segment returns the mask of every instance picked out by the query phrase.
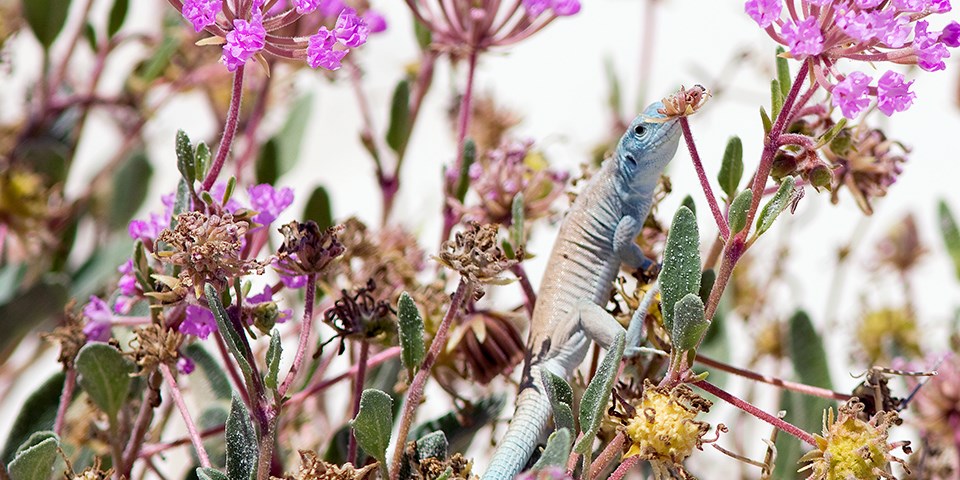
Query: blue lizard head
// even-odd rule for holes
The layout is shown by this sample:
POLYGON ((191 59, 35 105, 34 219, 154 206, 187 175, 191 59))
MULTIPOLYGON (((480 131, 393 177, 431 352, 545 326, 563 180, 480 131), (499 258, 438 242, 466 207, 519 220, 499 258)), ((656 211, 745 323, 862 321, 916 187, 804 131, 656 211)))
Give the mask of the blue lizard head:
POLYGON ((655 102, 633 120, 627 130, 619 141, 616 156, 619 177, 623 184, 629 191, 636 192, 652 193, 661 174, 676 152, 681 134, 681 129, 676 119, 665 120, 665 116, 656 111, 665 106, 660 102, 655 102))

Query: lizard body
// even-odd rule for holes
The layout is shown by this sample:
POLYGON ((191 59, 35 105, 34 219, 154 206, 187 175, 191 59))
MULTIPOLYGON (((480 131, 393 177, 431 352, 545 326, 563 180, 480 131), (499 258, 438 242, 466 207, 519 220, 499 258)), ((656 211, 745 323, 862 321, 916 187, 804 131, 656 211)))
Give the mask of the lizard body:
MULTIPOLYGON (((517 399, 516 412, 482 480, 510 480, 523 468, 535 448, 551 414, 552 406, 544 391, 541 371, 546 370, 567 379, 583 360, 593 339, 606 349, 623 329, 603 308, 608 300, 612 283, 623 264, 635 269, 653 265, 634 242, 651 207, 653 194, 662 171, 676 153, 681 131, 675 119, 654 123, 647 120, 664 117, 656 111, 664 106, 657 101, 633 121, 619 142, 615 154, 604 162, 585 189, 577 198, 564 220, 550 256, 533 313, 529 347, 531 354, 529 375, 517 399)), ((635 318, 627 335, 627 356, 639 340, 639 328, 633 326, 635 318)))

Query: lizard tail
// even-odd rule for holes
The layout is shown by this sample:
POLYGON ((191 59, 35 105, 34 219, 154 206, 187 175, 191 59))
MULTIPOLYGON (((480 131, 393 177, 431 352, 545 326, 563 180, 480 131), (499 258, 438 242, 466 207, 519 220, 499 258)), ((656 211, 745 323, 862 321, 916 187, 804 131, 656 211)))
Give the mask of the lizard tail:
POLYGON ((531 384, 523 389, 518 396, 515 414, 511 420, 506 434, 496 450, 487 471, 482 475, 481 480, 512 480, 526 464, 538 442, 549 418, 552 408, 544 389, 538 366, 531 367, 531 384))

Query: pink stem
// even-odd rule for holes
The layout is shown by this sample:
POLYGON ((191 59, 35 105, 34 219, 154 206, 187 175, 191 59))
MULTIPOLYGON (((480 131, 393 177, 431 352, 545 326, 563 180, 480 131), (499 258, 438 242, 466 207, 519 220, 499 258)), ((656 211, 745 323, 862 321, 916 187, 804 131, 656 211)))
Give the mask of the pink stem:
POLYGON ((833 400, 846 401, 852 398, 851 395, 833 391, 831 390, 807 385, 760 374, 747 370, 742 369, 701 355, 697 355, 695 362, 722 370, 727 372, 788 390, 804 394, 833 400))
POLYGON ((232 145, 234 137, 236 133, 239 121, 239 114, 242 96, 244 66, 242 65, 235 71, 231 98, 223 134, 215 159, 210 171, 202 184, 202 191, 209 191, 217 179, 232 145))
POLYGON ((67 370, 54 425, 54 431, 58 436, 62 436, 66 412, 71 402, 76 384, 77 376, 76 370, 72 368, 68 368, 67 370))
POLYGON ((727 239, 730 234, 727 223, 724 219, 711 187, 695 145, 686 117, 680 117, 679 121, 682 131, 702 188, 704 192, 722 238, 727 239))
POLYGON ((295 379, 296 375, 300 368, 306 351, 312 327, 313 313, 316 285, 316 273, 308 274, 305 296, 305 302, 304 317, 301 326, 298 347, 293 363, 288 373, 279 388, 277 393, 280 398, 284 397, 289 387, 295 379))
POLYGON ((639 456, 632 456, 620 464, 617 469, 613 472, 609 478, 609 480, 621 480, 629 470, 633 468, 637 464, 639 460, 639 456))
MULTIPOLYGON (((285 404, 290 405, 297 404, 302 402, 312 395, 322 391, 337 383, 358 373, 360 368, 359 365, 354 365, 347 371, 335 377, 320 382, 292 396, 285 404)), ((367 369, 399 356, 400 352, 400 347, 392 347, 371 357, 366 365, 367 369)))
MULTIPOLYGON (((467 81, 461 102, 459 115, 456 160, 451 170, 447 172, 447 185, 448 195, 453 196, 459 188, 460 173, 463 167, 464 157, 464 149, 471 116, 473 86, 477 61, 479 52, 474 48, 470 53, 468 66, 467 81)), ((456 223, 457 219, 449 203, 445 202, 444 211, 444 225, 441 242, 447 240, 453 227, 456 223)))
POLYGON ((510 268, 513 273, 517 276, 526 298, 525 305, 528 314, 532 316, 537 299, 537 295, 530 282, 527 274, 521 264, 517 263, 510 268))
POLYGON ((172 396, 185 422, 191 440, 199 458, 202 467, 209 468, 211 465, 209 458, 202 443, 202 440, 183 399, 182 395, 174 377, 173 376, 168 365, 161 363, 159 367, 164 378, 170 388, 172 396))
POLYGON ((738 408, 760 419, 814 447, 817 446, 814 437, 810 434, 796 426, 774 416, 708 382, 704 380, 701 380, 693 383, 693 384, 738 408))

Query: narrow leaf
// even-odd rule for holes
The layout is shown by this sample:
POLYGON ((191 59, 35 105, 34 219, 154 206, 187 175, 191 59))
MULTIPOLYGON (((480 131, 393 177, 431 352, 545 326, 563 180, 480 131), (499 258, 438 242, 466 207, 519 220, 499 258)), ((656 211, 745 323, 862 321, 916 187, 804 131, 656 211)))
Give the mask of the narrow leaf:
POLYGON ((63 28, 70 8, 71 0, 22 0, 22 15, 44 49, 48 50, 63 28))
POLYGON ((783 105, 784 100, 782 91, 779 82, 776 80, 772 80, 770 89, 771 93, 771 114, 772 118, 777 118, 783 105))
POLYGON ((697 212, 695 202, 691 195, 686 195, 681 202, 681 206, 688 208, 695 216, 697 212))
MULTIPOLYGON (((816 149, 824 145, 830 144, 845 127, 847 122, 847 118, 841 118, 839 122, 838 122, 819 138, 816 144, 816 149)), ((834 153, 842 154, 842 151, 840 152, 835 151, 834 153)))
POLYGON ((512 246, 519 248, 525 244, 525 210, 524 197, 522 192, 518 192, 513 199, 511 209, 512 213, 511 237, 512 246))
POLYGON ((358 445, 370 455, 383 464, 386 460, 386 450, 390 441, 390 436, 393 422, 392 401, 389 395, 381 391, 373 389, 367 389, 361 394, 360 409, 356 418, 350 421, 350 425, 354 430, 358 445))
POLYGON ((231 480, 228 476, 222 472, 214 468, 206 467, 198 467, 196 470, 197 477, 201 480, 231 480))
POLYGON ((278 377, 282 350, 282 346, 280 342, 280 333, 275 327, 270 334, 270 344, 267 351, 267 373, 264 380, 265 385, 269 388, 275 390, 278 385, 277 381, 278 377))
POLYGON ((122 26, 126 18, 129 4, 129 0, 115 0, 109 16, 107 33, 109 38, 113 38, 122 26))
POLYGON ((255 175, 257 183, 261 183, 275 184, 279 176, 279 143, 275 138, 271 138, 264 143, 260 150, 255 166, 255 175))
POLYGON ((960 278, 960 230, 954 217, 949 207, 944 200, 938 201, 938 217, 940 228, 947 251, 953 261, 957 277, 960 278))
POLYGON ((792 86, 792 77, 789 69, 788 60, 780 55, 785 54, 785 50, 782 46, 778 46, 776 52, 776 60, 777 78, 781 91, 782 97, 787 97, 792 86))
POLYGON ((736 234, 743 230, 746 225, 747 216, 752 200, 752 193, 751 189, 746 189, 736 196, 731 204, 728 217, 730 230, 731 234, 736 234))
POLYGON ((728 199, 734 197, 742 177, 743 171, 743 158, 742 143, 739 137, 734 136, 729 139, 725 149, 718 177, 719 183, 722 189, 726 194, 728 199))
POLYGON ((188 135, 182 130, 178 130, 176 136, 176 146, 177 166, 183 178, 188 182, 192 183, 197 179, 196 172, 196 157, 188 135))
POLYGON ((544 369, 541 376, 544 385, 544 389, 551 404, 554 416, 554 423, 557 429, 567 428, 573 431, 575 427, 574 418, 572 410, 573 398, 572 390, 568 383, 561 377, 554 374, 548 370, 544 369))
POLYGON ((391 105, 389 124, 386 136, 386 143, 395 153, 399 153, 405 150, 411 132, 410 117, 410 86, 408 80, 401 80, 396 86, 394 90, 391 105))
POLYGON ((306 95, 297 99, 282 129, 275 137, 278 143, 277 177, 281 176, 290 170, 298 162, 303 138, 310 117, 313 100, 312 95, 306 95))
POLYGON ((710 268, 703 271, 701 275, 701 280, 699 294, 701 301, 705 304, 708 302, 709 296, 716 280, 716 272, 711 268, 710 268))
POLYGON ((772 127, 772 122, 768 114, 765 109, 761 105, 760 110, 761 119, 765 134, 769 133, 772 127))
POLYGON ((230 413, 225 426, 226 442, 226 461, 227 479, 232 480, 249 480, 257 464, 257 459, 259 450, 257 438, 250 416, 249 412, 243 402, 234 394, 232 398, 230 413))
POLYGON ((333 224, 332 203, 328 192, 323 186, 318 186, 313 191, 308 199, 304 212, 304 219, 315 221, 322 231, 334 225, 333 224))
POLYGON ((212 166, 212 155, 210 149, 204 142, 200 142, 197 147, 195 152, 197 179, 205 177, 212 166))
POLYGON ((538 470, 550 467, 565 467, 571 451, 572 440, 571 430, 567 428, 561 428, 550 435, 540 458, 533 467, 533 470, 538 470))
POLYGON ((676 351, 682 352, 691 350, 695 348, 709 325, 705 317, 704 305, 698 293, 689 293, 680 300, 675 306, 673 329, 671 339, 673 347, 676 351))
POLYGON ((469 170, 476 158, 476 145, 474 140, 467 138, 464 146, 463 163, 460 173, 459 173, 456 191, 456 198, 462 203, 469 188, 469 170))
POLYGON ((232 396, 232 388, 229 380, 225 372, 220 365, 203 347, 201 343, 197 342, 185 346, 184 353, 189 359, 193 360, 205 377, 210 389, 218 399, 229 400, 232 396))
POLYGON ((52 432, 40 432, 27 441, 36 443, 30 445, 26 444, 19 449, 15 459, 9 464, 8 471, 11 480, 45 480, 49 479, 58 456, 57 448, 59 444, 59 438, 52 432))
POLYGON ((756 231, 758 236, 766 232, 773 224, 777 218, 789 205, 794 196, 794 190, 796 177, 785 177, 778 190, 774 196, 762 209, 758 217, 756 231))
POLYGON ((700 267, 699 238, 697 223, 693 212, 684 207, 680 207, 674 217, 668 237, 664 253, 663 267, 660 276, 663 315, 665 326, 672 331, 673 321, 674 305, 687 294, 699 292, 701 275, 700 267))
POLYGON ((575 451, 584 454, 592 445, 603 418, 624 350, 625 340, 625 334, 620 331, 604 357, 594 377, 588 385, 581 399, 579 419, 581 430, 583 435, 581 441, 576 444, 575 451))
POLYGON ((419 21, 414 20, 414 31, 417 43, 421 50, 427 50, 430 46, 432 42, 432 33, 430 29, 419 21))
POLYGON ((241 348, 242 342, 239 332, 235 329, 215 290, 212 285, 206 284, 204 288, 206 297, 211 311, 217 322, 219 335, 221 335, 245 376, 249 388, 252 378, 252 368, 241 348))
POLYGON ((115 418, 118 412, 123 405, 128 394, 131 381, 130 374, 134 373, 134 363, 113 347, 104 343, 94 342, 86 344, 79 352, 76 359, 76 368, 79 374, 78 383, 87 393, 96 405, 111 418, 115 418))
POLYGON ((223 195, 222 199, 220 200, 221 206, 226 206, 228 202, 232 197, 234 191, 236 187, 236 176, 230 176, 227 181, 227 183, 223 195))
POLYGON ((832 387, 827 358, 822 339, 813 326, 809 317, 804 311, 800 310, 791 317, 789 326, 788 345, 790 353, 790 357, 799 380, 806 384, 828 388, 832 387))
POLYGON ((402 292, 398 302, 399 333, 401 350, 401 357, 404 367, 410 371, 414 371, 419 368, 423 361, 425 355, 424 334, 424 322, 413 299, 407 292, 402 292))
POLYGON ((112 230, 126 229, 129 222, 140 208, 146 197, 150 180, 153 173, 153 168, 145 154, 140 150, 131 155, 123 164, 113 177, 112 192, 109 208, 109 225, 112 230))

